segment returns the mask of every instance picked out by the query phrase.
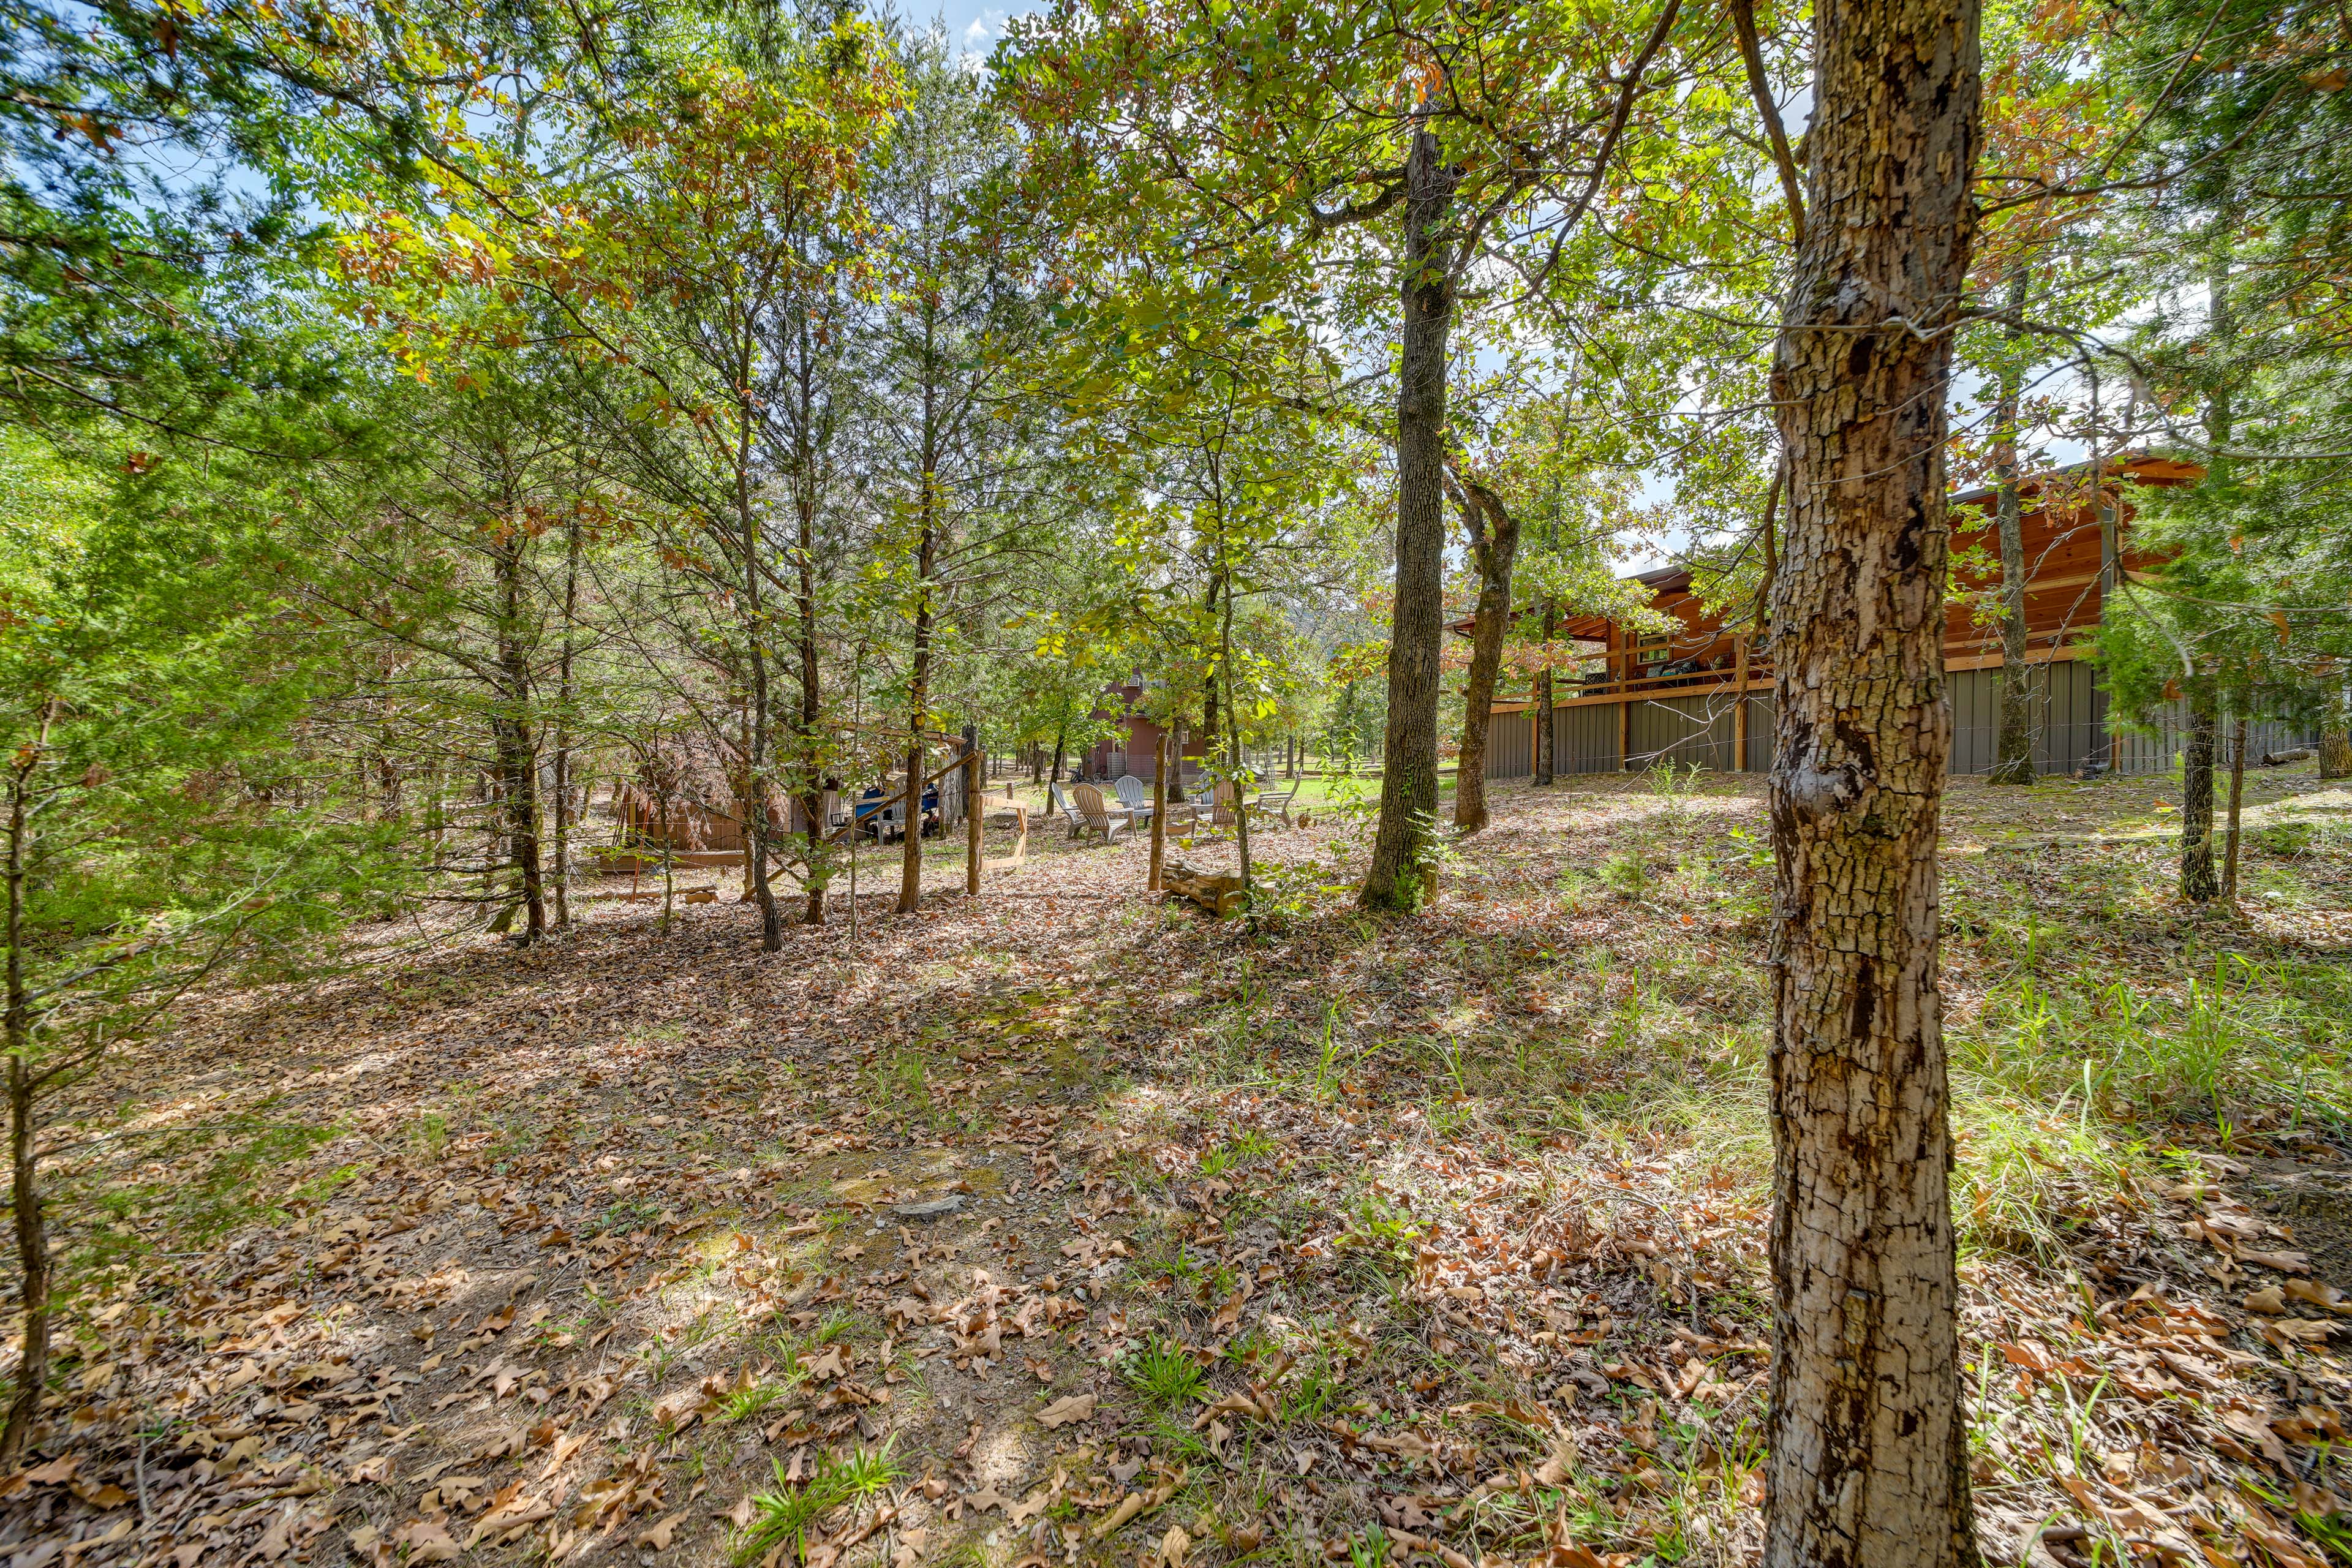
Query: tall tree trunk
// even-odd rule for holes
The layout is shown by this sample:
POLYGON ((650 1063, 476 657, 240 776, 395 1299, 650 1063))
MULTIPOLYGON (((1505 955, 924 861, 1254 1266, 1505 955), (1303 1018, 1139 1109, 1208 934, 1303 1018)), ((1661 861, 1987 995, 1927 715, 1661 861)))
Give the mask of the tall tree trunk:
POLYGON ((562 928, 572 923, 569 907, 570 843, 573 821, 572 773, 573 680, 576 654, 577 594, 582 540, 576 510, 566 521, 566 559, 562 605, 563 630, 559 657, 553 759, 553 873, 555 924, 562 928))
MULTIPOLYGON (((1211 670, 1203 683, 1202 735, 1205 737, 1209 755, 1213 756, 1222 734, 1220 671, 1211 670)), ((1224 583, 1224 574, 1221 568, 1212 572, 1203 611, 1212 626, 1218 625, 1220 592, 1224 583)))
MULTIPOLYGON (((1993 448, 1998 541, 2002 579, 2002 663, 2000 704, 1996 756, 1990 781, 1996 784, 2032 784, 2035 777, 2032 729, 2032 688, 2027 662, 2026 579, 2017 450, 2017 430, 2023 367, 2005 357, 1999 371, 1993 448)), ((2011 314, 2021 315, 2026 300, 2029 276, 2021 264, 2010 281, 2009 304, 2011 314)), ((2026 335, 2022 327, 2012 324, 2006 334, 2013 345, 2026 335)))
POLYGON ((2234 904, 2238 895, 2241 842, 2242 793, 2245 774, 2248 721, 2242 711, 2234 715, 2231 729, 2230 782, 2227 809, 2223 866, 2219 894, 2223 901, 2234 904))
POLYGON ((2214 697, 2201 684, 2189 694, 2189 721, 2183 754, 2183 796, 2181 813, 2180 897, 2193 903, 2210 901, 2220 891, 2213 854, 2213 784, 2218 723, 2214 697))
MULTIPOLYGON (((2235 338, 2231 275, 2235 207, 2226 160, 2219 171, 2223 191, 2209 252, 2210 371, 2214 378, 2204 416, 2210 452, 2200 487, 2218 490, 2228 485, 2230 462, 2223 452, 2232 438, 2233 415, 2231 356, 2235 338)), ((2212 900, 2220 891, 2213 854, 2213 782, 2218 725, 2217 700, 2210 686, 2191 676, 2189 682, 2189 728, 2183 756, 2182 851, 2179 885, 2181 898, 2195 904, 2212 900)))
POLYGON ((527 713, 532 685, 522 634, 521 580, 522 533, 514 530, 502 542, 492 556, 499 595, 499 621, 497 632, 498 658, 504 688, 492 726, 496 760, 503 793, 510 863, 516 872, 526 922, 522 941, 534 942, 544 933, 546 920, 541 858, 537 757, 527 713))
POLYGON ((1425 896, 1428 850, 1437 801, 1437 714, 1440 687, 1444 535, 1443 497, 1449 337, 1455 300, 1451 211, 1460 171, 1444 162, 1436 137, 1424 121, 1416 124, 1407 154, 1397 458, 1398 521, 1381 796, 1376 837, 1360 901, 1366 908, 1401 910, 1415 907, 1425 896))
POLYGON ((1809 139, 1810 209, 1774 360, 1773 392, 1789 468, 1790 517, 1773 605, 1778 743, 1772 776, 1774 1037, 1769 1063, 1775 1198, 1770 1240, 1776 1342, 1769 1405, 1764 1563, 1769 1568, 1975 1568, 1958 1329, 1947 1069, 1941 1029, 1937 832, 1950 742, 1942 658, 1948 552, 1944 456, 1951 337, 1975 232, 1970 187, 1980 135, 1977 0, 1820 0, 1813 9, 1816 115, 1809 139))
POLYGON ((1465 713, 1457 773, 1455 826, 1463 831, 1478 831, 1490 822, 1484 780, 1492 709, 1510 610, 1511 579, 1520 529, 1519 521, 1491 491, 1468 480, 1461 480, 1464 517, 1480 581, 1473 626, 1473 652, 1465 683, 1465 713))
MULTIPOLYGON (((1246 917, 1255 928, 1256 917, 1251 848, 1250 803, 1255 796, 1254 780, 1244 780, 1245 763, 1238 705, 1229 701, 1226 708, 1229 731, 1229 766, 1231 771, 1237 859, 1246 917)), ((1220 630, 1220 673, 1233 668, 1233 595, 1229 591, 1224 597, 1220 630)))
POLYGON ((739 410, 739 430, 734 460, 736 547, 741 552, 742 585, 741 624, 746 634, 750 678, 751 734, 745 764, 748 801, 742 816, 751 851, 751 882, 761 914, 761 949, 773 953, 782 948, 782 915, 770 878, 769 753, 772 743, 772 705, 766 643, 769 631, 764 596, 765 575, 761 560, 763 538, 752 486, 754 411, 751 405, 752 344, 747 341, 736 368, 744 405, 739 410))
MULTIPOLYGON (((824 751, 825 747, 825 694, 816 657, 816 510, 806 500, 800 510, 800 626, 795 626, 800 663, 800 768, 804 774, 800 790, 800 816, 809 840, 809 904, 801 916, 814 927, 825 923, 825 892, 830 848, 825 842, 825 788, 824 784, 824 751)), ((852 836, 852 853, 856 853, 856 834, 852 836)))
MULTIPOLYGON (((11 1026, 8 1066, 15 1237, 20 1262, 19 1282, 23 1336, 16 1383, 4 1429, 0 1429, 0 1470, 18 1468, 37 1415, 47 1373, 50 1320, 50 1260, 47 1247, 43 1194, 39 1186, 36 1143, 36 1095, 28 1046, 11 1026)), ((18 995, 12 985, 10 1001, 12 1026, 17 1022, 18 995)), ((18 908, 12 900, 10 914, 14 920, 18 908)))
POLYGON ((796 648, 799 668, 800 701, 796 739, 801 754, 794 763, 803 778, 798 796, 803 817, 808 882, 804 919, 809 926, 824 924, 829 848, 827 845, 823 788, 824 741, 820 656, 814 570, 814 500, 812 479, 804 475, 797 506, 796 571, 796 648))
MULTIPOLYGON (((1555 759, 1554 710, 1556 692, 1553 667, 1548 661, 1536 679, 1532 744, 1532 784, 1546 787, 1555 783, 1555 759)), ((1548 597, 1543 616, 1542 633, 1547 648, 1557 633, 1557 603, 1548 597)))
MULTIPOLYGON (((744 813, 744 826, 750 836, 751 883, 761 913, 761 948, 768 952, 782 951, 783 921, 769 872, 771 860, 766 759, 770 742, 771 692, 764 647, 765 615, 757 584, 759 573, 755 564, 746 574, 749 608, 751 695, 751 714, 750 752, 745 771, 750 795, 744 813)), ((757 534, 757 523, 746 513, 745 548, 753 548, 757 534)))
POLYGON ((931 589, 938 542, 938 503, 933 460, 927 440, 920 500, 920 530, 917 555, 918 584, 909 684, 908 780, 898 913, 913 913, 919 906, 921 873, 921 813, 924 725, 927 715, 933 648, 933 613, 931 589))
MULTIPOLYGON (((794 645, 800 697, 793 726, 793 752, 784 788, 802 814, 804 839, 804 922, 813 927, 824 924, 832 856, 824 802, 829 761, 824 722, 815 549, 823 464, 829 458, 834 424, 816 361, 822 347, 807 296, 796 297, 789 309, 784 411, 789 424, 792 491, 794 508, 794 645)), ((808 266, 807 235, 797 236, 800 264, 808 266)))
POLYGON ((10 762, 5 876, 5 991, 0 1040, 7 1054, 15 1232, 19 1261, 19 1284, 23 1334, 15 1389, 0 1439, 0 1472, 17 1469, 37 1415, 48 1366, 49 1264, 36 1153, 35 1098, 31 1005, 25 966, 25 909, 29 855, 32 777, 45 759, 47 737, 57 709, 53 703, 45 714, 38 742, 21 749, 10 762))
POLYGON ((1167 790, 1170 756, 1170 734, 1163 730, 1156 744, 1152 814, 1150 821, 1147 890, 1159 892, 1162 885, 1168 795, 1167 790))
POLYGON ((2352 684, 2339 687, 2320 733, 2317 750, 2318 774, 2323 779, 2352 777, 2352 684))

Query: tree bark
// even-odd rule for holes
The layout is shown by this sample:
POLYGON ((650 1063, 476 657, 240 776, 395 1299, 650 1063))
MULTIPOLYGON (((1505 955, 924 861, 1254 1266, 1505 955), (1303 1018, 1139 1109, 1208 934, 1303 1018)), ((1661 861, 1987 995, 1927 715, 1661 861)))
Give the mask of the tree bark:
POLYGON ((966 757, 963 777, 964 810, 967 844, 966 893, 976 898, 980 894, 982 882, 982 798, 984 789, 982 764, 973 728, 967 725, 963 737, 966 757))
POLYGON ((545 931, 546 917, 541 858, 537 759, 527 715, 532 682, 522 636, 521 560, 525 536, 512 528, 493 551, 493 565, 499 594, 497 652, 503 689, 493 720, 493 740, 505 802, 509 862, 516 871, 525 918, 524 942, 537 942, 545 931))
POLYGON ((553 760, 553 849, 554 917, 557 927, 569 927, 570 842, 573 820, 572 775, 573 678, 576 655, 577 595, 582 538, 576 509, 566 521, 566 557, 562 607, 563 631, 559 658, 553 760))
POLYGON ((1461 174, 1442 159, 1437 138, 1423 121, 1415 127, 1407 155, 1397 454, 1398 521, 1381 807, 1371 860, 1359 901, 1370 909, 1409 910, 1422 902, 1427 889, 1428 853, 1437 800, 1437 721, 1443 611, 1443 495, 1448 342, 1455 300, 1451 209, 1461 174))
POLYGON ((2241 849, 2242 805, 2245 773, 2248 721, 2242 711, 2232 718, 2230 784, 2227 809, 2224 856, 2220 892, 2222 901, 2233 903, 2237 900, 2241 849))
MULTIPOLYGON (((2224 452, 2233 436, 2233 412, 2231 354, 2234 340, 2234 312, 2231 284, 2235 207, 2226 157, 2219 168, 2221 194, 2209 256, 2210 367, 2214 378, 2204 416, 2210 450, 2201 487, 2220 490, 2229 483, 2229 463, 2224 452)), ((2188 694, 2190 720, 2183 758, 2182 850, 2179 894, 2190 903, 2205 903, 2221 893, 2213 856, 2213 778, 2218 736, 2218 706, 2214 691, 2191 675, 2188 694)))
MULTIPOLYGON (((1213 757, 1222 733, 1220 671, 1213 668, 1203 680, 1202 735, 1205 738, 1206 754, 1213 757)), ((1217 626, 1221 589, 1225 585, 1223 567, 1213 567, 1204 605, 1204 615, 1210 626, 1217 626)))
POLYGON ((5 875, 5 989, 0 1038, 7 1053, 14 1223, 19 1262, 19 1283, 23 1336, 15 1389, 0 1436, 0 1472, 17 1469, 37 1415, 48 1366, 49 1263, 37 1159, 31 1001, 24 961, 32 776, 44 759, 53 704, 42 724, 39 741, 19 752, 10 764, 5 875))
MULTIPOLYGON (((1992 784, 2027 784, 2034 781, 2030 672, 2026 663, 2027 641, 2025 595, 2027 570, 2023 549, 2016 441, 2021 377, 2021 366, 2005 358, 1999 372, 1993 447, 1998 540, 2002 580, 2002 664, 2000 721, 1992 784)), ((2025 303, 2028 278, 2021 265, 2011 280, 2009 302, 2012 313, 2021 313, 2025 303)), ((2006 335, 2013 341, 2025 336, 2022 327, 2012 325, 2006 335)))
POLYGON ((1465 832, 1481 830, 1490 820, 1485 785, 1485 768, 1503 644, 1510 613, 1511 578, 1520 529, 1519 521, 1491 491, 1468 480, 1458 480, 1463 495, 1463 513, 1481 584, 1473 626, 1473 653, 1465 681, 1465 713, 1457 773, 1454 826, 1465 832))
POLYGON ((2214 700, 2210 692, 2195 689, 2190 692, 2189 723, 2183 755, 2183 797, 2181 814, 2180 896, 2192 903, 2210 901, 2220 891, 2213 855, 2213 780, 2218 725, 2214 700))
POLYGON ((750 673, 751 737, 744 766, 748 798, 742 825, 751 850, 751 879, 761 915, 761 949, 773 953, 782 947, 782 917, 769 875, 768 768, 772 707, 766 647, 768 629, 760 553, 763 540, 751 487, 753 413, 749 402, 751 369, 748 346, 737 371, 746 405, 738 411, 740 426, 735 456, 736 544, 742 553, 742 626, 746 636, 750 673))
POLYGON ((2321 779, 2334 779, 2352 776, 2352 727, 2347 727, 2340 719, 2331 722, 2320 734, 2318 747, 2318 773, 2321 779))
POLYGON ((825 921, 829 854, 824 804, 824 744, 815 566, 818 444, 815 433, 817 399, 814 336, 806 310, 801 310, 793 321, 798 346, 793 366, 795 488, 795 628, 800 694, 796 740, 800 753, 794 763, 802 776, 799 801, 804 822, 807 885, 803 920, 809 926, 822 926, 825 921))
MULTIPOLYGON (((1255 777, 1245 777, 1246 766, 1237 705, 1228 702, 1226 709, 1236 849, 1245 917, 1255 928, 1256 918, 1251 847, 1250 805, 1255 795, 1255 777)), ((1221 671, 1233 668, 1233 595, 1229 591, 1223 604, 1220 637, 1221 671)))
POLYGON ((1153 808, 1150 825, 1147 890, 1160 891, 1162 884, 1167 805, 1169 801, 1167 776, 1170 765, 1170 734, 1163 730, 1157 742, 1153 797, 1153 808))
POLYGON ((0 1469, 15 1470, 19 1465, 37 1415, 48 1368, 50 1268, 36 1152, 35 1098, 30 1062, 13 1044, 8 1062, 15 1234, 19 1258, 23 1340, 15 1387, 4 1429, 0 1429, 0 1469))
MULTIPOLYGON (((1555 783, 1555 682, 1553 668, 1547 662, 1536 679, 1533 736, 1532 783, 1538 786, 1548 786, 1555 783)), ((1557 632, 1557 604, 1547 599, 1543 620, 1543 635, 1547 649, 1557 632)))
POLYGON ((1947 1068, 1941 1026, 1937 832, 1950 742, 1942 657, 1948 551, 1944 458, 1951 342, 1976 227, 1970 188, 1980 137, 1977 0, 1822 0, 1814 8, 1817 112, 1808 141, 1810 211, 1776 350, 1772 386, 1789 470, 1790 517, 1773 599, 1777 744, 1772 777, 1774 1037, 1769 1064, 1775 1199, 1770 1241, 1776 1344, 1769 1410, 1764 1563, 1768 1568, 1973 1568, 1976 1560, 1957 1329, 1947 1068))
POLYGON ((920 533, 917 552, 918 588, 910 666, 908 775, 899 892, 896 909, 898 913, 913 913, 919 906, 921 882, 921 801, 923 790, 924 725, 927 715, 933 648, 933 613, 930 584, 936 563, 937 536, 937 497, 928 452, 922 481, 920 533))

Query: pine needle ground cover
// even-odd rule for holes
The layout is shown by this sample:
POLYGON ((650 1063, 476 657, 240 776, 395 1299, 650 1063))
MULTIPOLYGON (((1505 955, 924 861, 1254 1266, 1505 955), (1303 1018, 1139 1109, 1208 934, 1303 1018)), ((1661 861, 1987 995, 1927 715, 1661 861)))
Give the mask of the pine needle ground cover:
MULTIPOLYGON (((116 1563, 1739 1563, 1758 1543, 1759 1414, 1769 1371, 1766 843, 1761 780, 1659 775, 1497 787, 1495 826, 1451 849, 1433 909, 1375 922, 1350 907, 1362 820, 1343 806, 1258 842, 1270 886, 1257 931, 1144 897, 1141 844, 1072 846, 1041 833, 1023 870, 891 918, 887 895, 762 958, 750 906, 598 904, 586 924, 520 952, 488 937, 367 950, 310 985, 205 996, 163 1047, 120 1060, 61 1115, 62 1347, 32 1467, 0 1482, 0 1546, 16 1568, 116 1563)), ((1955 1068, 1972 1474, 1985 1553, 1995 1562, 2315 1564, 2347 1557, 2344 1333, 2352 1312, 2352 794, 2299 766, 2252 778, 2242 914, 2194 914, 2170 898, 2176 787, 2164 779, 1954 787, 1946 825, 1946 1001, 1955 1068)))

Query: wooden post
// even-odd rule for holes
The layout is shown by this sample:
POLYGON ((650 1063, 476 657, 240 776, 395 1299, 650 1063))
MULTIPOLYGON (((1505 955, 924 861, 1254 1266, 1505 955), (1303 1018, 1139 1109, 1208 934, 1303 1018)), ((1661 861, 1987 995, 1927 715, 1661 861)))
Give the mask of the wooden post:
POLYGON ((1163 729, 1157 742, 1153 792, 1153 809, 1150 831, 1150 854, 1147 890, 1157 891, 1161 889, 1166 813, 1168 802, 1167 772, 1170 763, 1170 734, 1163 729))
POLYGON ((1613 660, 1616 669, 1619 715, 1620 764, 1621 773, 1631 767, 1631 671, 1630 637, 1623 628, 1612 625, 1612 637, 1616 646, 1613 660))
POLYGON ((982 805, 984 787, 981 754, 974 742, 968 738, 966 742, 965 809, 967 837, 967 895, 976 897, 980 894, 982 865, 982 805))

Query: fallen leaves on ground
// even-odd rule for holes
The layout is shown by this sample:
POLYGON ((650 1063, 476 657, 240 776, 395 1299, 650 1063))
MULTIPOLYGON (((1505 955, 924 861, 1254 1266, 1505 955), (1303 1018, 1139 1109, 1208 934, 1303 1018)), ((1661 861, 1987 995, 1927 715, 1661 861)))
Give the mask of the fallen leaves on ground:
MULTIPOLYGON (((741 906, 703 905, 671 925, 617 903, 534 950, 456 938, 419 956, 389 946, 312 984, 209 994, 168 1049, 128 1060, 65 1115, 89 1142, 59 1163, 60 1232, 79 1282, 34 1462, 0 1482, 11 1568, 138 1561, 183 1568, 313 1561, 725 1561, 769 1508, 831 1484, 860 1455, 890 1473, 806 1524, 808 1560, 913 1566, 997 1531, 1011 1563, 1085 1557, 1201 1568, 1270 1547, 1336 1560, 1377 1529, 1398 1554, 1615 1568, 1672 1552, 1725 1562, 1753 1554, 1761 1484, 1752 1447, 1769 1369, 1762 1151, 1722 1131, 1754 1126, 1763 880, 1753 780, 1675 797, 1616 779, 1545 792, 1507 786, 1433 910, 1372 928, 1333 895, 1362 852, 1343 819, 1265 836, 1270 921, 1259 938, 1142 896, 1140 847, 1048 847, 977 902, 941 893, 905 918, 880 900, 767 958, 741 906)), ((2344 1432, 2343 1274, 2252 1184, 2342 1162, 2288 1126, 2239 1126, 2226 1152, 2174 1129, 2170 1185, 2074 1186, 2045 1242, 1973 1257, 1963 1305, 1980 1518, 1995 1555, 2316 1568, 2344 1432)), ((2163 853, 2109 828, 2151 811, 2161 783, 2117 781, 1951 804, 1952 907, 1982 922, 2012 899, 2051 919, 2084 881, 2163 853), (2013 831, 2042 859, 2003 859, 2013 831)), ((2154 914, 2085 931, 2074 961, 2156 990, 2182 985, 2178 933, 2154 914)), ((2238 940, 2273 955, 2344 951, 2347 878, 2332 859, 2308 868, 2316 909, 2255 916, 2238 940)), ((1950 942, 1948 999, 1965 1020, 2011 962, 1964 923, 1950 942)))

